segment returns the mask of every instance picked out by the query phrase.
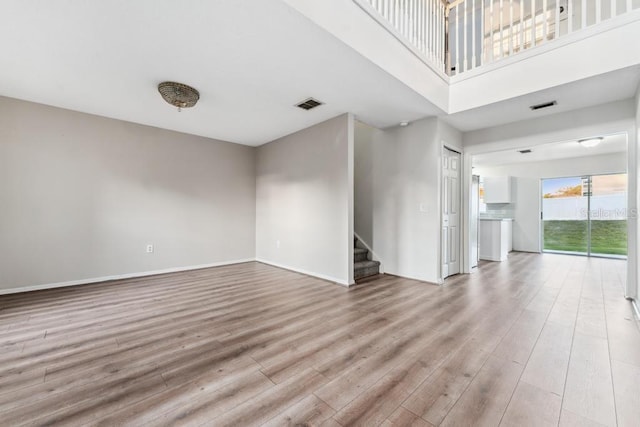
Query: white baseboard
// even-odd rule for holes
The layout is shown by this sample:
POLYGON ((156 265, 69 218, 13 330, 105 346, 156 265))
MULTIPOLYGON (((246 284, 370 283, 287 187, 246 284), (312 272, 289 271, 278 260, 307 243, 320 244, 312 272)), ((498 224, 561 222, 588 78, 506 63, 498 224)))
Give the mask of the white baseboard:
POLYGON ((242 263, 256 261, 254 258, 243 259, 191 266, 170 268, 166 269, 142 272, 108 276, 84 279, 71 281, 37 285, 5 289, 0 289, 0 295, 33 291, 81 285, 108 281, 142 277, 169 273, 201 269, 242 263))
POLYGON ((259 262, 276 267, 296 272, 328 281, 336 283, 342 286, 349 287, 350 285, 348 282, 337 278, 297 268, 286 265, 273 262, 265 260, 260 258, 256 258, 256 261, 259 262))
POLYGON ((481 256, 480 259, 482 261, 500 262, 506 261, 506 257, 505 259, 496 258, 488 256, 481 256))
POLYGON ((404 274, 400 274, 395 272, 391 272, 387 271, 385 274, 405 279, 415 280, 416 281, 421 282, 432 285, 441 285, 445 282, 441 279, 438 279, 430 280, 423 278, 415 276, 404 274))

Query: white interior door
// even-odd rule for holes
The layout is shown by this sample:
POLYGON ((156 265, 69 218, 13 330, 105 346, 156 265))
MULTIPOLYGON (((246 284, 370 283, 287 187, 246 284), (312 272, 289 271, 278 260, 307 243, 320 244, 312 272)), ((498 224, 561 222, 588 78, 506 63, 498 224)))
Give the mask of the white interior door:
POLYGON ((444 147, 443 151, 442 174, 442 235, 441 239, 442 245, 442 251, 441 255, 442 263, 442 274, 443 278, 460 273, 460 204, 461 206, 460 193, 461 154, 444 147))

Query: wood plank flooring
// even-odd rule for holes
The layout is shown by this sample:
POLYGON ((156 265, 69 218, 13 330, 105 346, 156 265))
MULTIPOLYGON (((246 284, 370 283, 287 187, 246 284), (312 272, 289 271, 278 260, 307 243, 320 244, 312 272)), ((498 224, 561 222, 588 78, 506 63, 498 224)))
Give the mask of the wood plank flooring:
POLYGON ((76 287, 0 296, 0 425, 129 426, 180 425, 198 426, 299 425, 350 426, 541 426, 554 425, 635 426, 640 417, 640 334, 628 301, 623 298, 625 262, 619 260, 513 253, 507 262, 482 264, 476 274, 453 277, 442 287, 391 276, 379 276, 351 289, 258 263, 251 263, 76 287))

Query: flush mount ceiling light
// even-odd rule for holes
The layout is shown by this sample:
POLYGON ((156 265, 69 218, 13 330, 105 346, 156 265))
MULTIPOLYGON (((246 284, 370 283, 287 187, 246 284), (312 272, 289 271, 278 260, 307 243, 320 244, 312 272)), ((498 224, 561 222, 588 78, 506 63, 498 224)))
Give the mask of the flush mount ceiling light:
POLYGON ((194 106, 198 101, 200 96, 197 90, 187 85, 181 83, 166 81, 168 82, 163 82, 158 85, 158 91, 166 102, 178 108, 178 112, 183 108, 189 108, 194 106))
POLYGON ((403 121, 399 123, 399 126, 404 127, 408 126, 410 124, 409 121, 403 121))
POLYGON ((582 139, 578 141, 578 143, 585 147, 589 148, 597 146, 605 138, 601 137, 596 137, 594 138, 582 139))

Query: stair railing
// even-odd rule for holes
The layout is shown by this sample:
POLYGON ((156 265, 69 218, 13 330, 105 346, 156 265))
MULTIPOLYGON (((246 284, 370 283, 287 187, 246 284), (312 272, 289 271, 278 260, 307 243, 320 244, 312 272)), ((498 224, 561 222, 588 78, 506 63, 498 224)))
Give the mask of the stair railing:
POLYGON ((446 18, 447 8, 447 0, 353 0, 382 24, 400 40, 413 50, 426 62, 433 68, 442 73, 446 72, 446 52, 447 34, 446 27, 448 22, 446 18))
POLYGON ((449 37, 451 64, 448 69, 450 75, 459 74, 485 64, 497 61, 515 54, 597 24, 605 20, 627 13, 640 6, 640 2, 628 0, 457 0, 448 4, 449 37))

